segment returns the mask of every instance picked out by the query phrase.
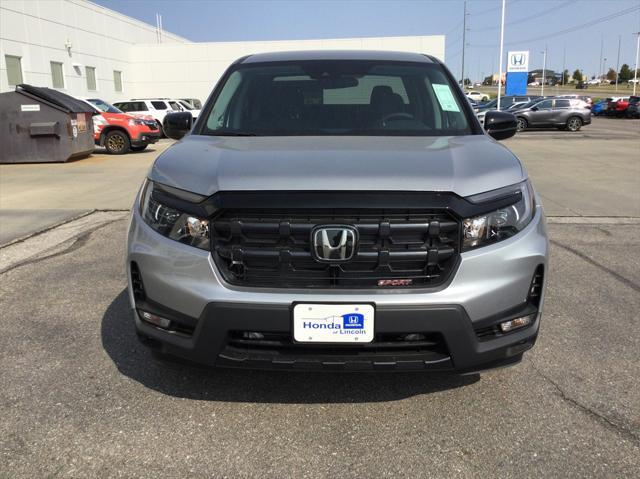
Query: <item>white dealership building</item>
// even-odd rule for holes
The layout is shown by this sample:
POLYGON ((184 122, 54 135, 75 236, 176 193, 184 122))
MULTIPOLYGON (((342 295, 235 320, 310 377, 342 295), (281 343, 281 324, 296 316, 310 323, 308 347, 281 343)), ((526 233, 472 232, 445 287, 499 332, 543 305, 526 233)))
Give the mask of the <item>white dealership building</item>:
POLYGON ((0 92, 12 91, 19 82, 55 88, 74 96, 85 97, 99 97, 111 102, 150 97, 193 98, 205 99, 223 72, 236 59, 256 52, 329 49, 410 51, 433 55, 441 60, 445 58, 445 35, 303 40, 229 42, 194 42, 85 0, 1 0, 0 5, 0 92))

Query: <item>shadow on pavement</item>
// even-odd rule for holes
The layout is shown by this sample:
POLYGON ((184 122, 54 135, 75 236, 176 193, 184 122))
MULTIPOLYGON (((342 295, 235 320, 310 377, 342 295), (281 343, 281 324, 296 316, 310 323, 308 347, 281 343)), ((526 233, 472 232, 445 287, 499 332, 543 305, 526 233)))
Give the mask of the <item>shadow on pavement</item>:
POLYGON ((101 332, 103 347, 121 373, 149 388, 171 396, 193 399, 214 401, 301 404, 326 403, 349 403, 390 401, 467 386, 479 381, 479 375, 464 376, 420 373, 328 373, 286 372, 215 369, 178 361, 158 361, 147 348, 138 342, 130 315, 127 293, 125 289, 114 299, 105 312, 102 319, 101 332))

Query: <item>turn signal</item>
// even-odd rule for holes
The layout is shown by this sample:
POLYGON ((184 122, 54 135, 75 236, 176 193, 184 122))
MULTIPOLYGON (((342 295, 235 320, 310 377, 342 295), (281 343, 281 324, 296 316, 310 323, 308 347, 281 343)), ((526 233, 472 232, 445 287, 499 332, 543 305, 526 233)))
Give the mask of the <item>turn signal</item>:
POLYGON ((500 327, 503 333, 512 331, 527 326, 532 322, 535 317, 535 313, 530 315, 518 318, 508 321, 500 323, 500 327))
POLYGON ((163 329, 168 329, 171 324, 171 322, 169 319, 163 318, 148 312, 144 311, 139 311, 140 316, 143 320, 163 329))

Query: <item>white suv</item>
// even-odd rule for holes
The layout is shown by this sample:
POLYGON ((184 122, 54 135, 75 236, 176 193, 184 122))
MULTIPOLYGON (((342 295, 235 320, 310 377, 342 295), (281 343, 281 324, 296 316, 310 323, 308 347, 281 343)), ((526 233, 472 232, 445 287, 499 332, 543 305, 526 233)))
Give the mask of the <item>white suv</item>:
POLYGON ((169 100, 169 104, 173 107, 176 103, 180 111, 189 112, 191 113, 194 121, 197 119, 201 111, 201 110, 195 107, 187 101, 183 100, 169 100))
POLYGON ((114 103, 114 106, 126 113, 130 113, 140 115, 149 115, 154 118, 161 128, 162 124, 167 113, 183 111, 174 100, 169 100, 165 98, 151 98, 149 99, 133 99, 129 101, 114 103))

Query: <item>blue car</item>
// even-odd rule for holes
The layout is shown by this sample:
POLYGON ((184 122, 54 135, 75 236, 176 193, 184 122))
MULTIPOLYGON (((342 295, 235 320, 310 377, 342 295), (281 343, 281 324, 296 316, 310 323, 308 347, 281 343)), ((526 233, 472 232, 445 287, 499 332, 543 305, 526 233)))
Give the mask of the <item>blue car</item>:
POLYGON ((604 99, 592 105, 591 111, 593 115, 597 116, 606 114, 607 107, 610 100, 611 99, 604 99))

